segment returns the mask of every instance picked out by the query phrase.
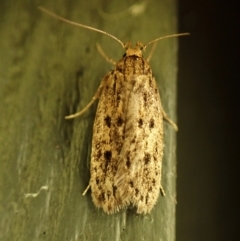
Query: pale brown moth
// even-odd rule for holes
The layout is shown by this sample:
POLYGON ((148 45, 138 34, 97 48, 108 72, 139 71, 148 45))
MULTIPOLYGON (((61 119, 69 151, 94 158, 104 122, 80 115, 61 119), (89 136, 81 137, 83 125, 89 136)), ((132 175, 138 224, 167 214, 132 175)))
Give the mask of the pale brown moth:
POLYGON ((108 33, 94 28, 67 20, 39 6, 40 10, 62 21, 84 28, 99 32, 108 36, 119 42, 126 52, 122 58, 115 64, 115 68, 104 77, 97 91, 88 105, 81 111, 75 114, 64 117, 67 119, 74 118, 83 114, 93 103, 97 99, 99 99, 93 130, 92 147, 90 169, 91 176, 88 186, 83 194, 90 188, 93 201, 96 207, 101 208, 109 215, 127 207, 136 207, 137 213, 142 214, 150 213, 157 201, 161 189, 162 191, 161 180, 163 149, 163 119, 167 120, 177 131, 177 126, 169 119, 163 110, 157 85, 148 62, 150 57, 146 60, 142 57, 142 51, 149 45, 164 38, 174 37, 188 35, 188 33, 170 35, 158 38, 146 44, 137 41, 136 47, 132 47, 130 42, 123 44, 120 40, 108 33))

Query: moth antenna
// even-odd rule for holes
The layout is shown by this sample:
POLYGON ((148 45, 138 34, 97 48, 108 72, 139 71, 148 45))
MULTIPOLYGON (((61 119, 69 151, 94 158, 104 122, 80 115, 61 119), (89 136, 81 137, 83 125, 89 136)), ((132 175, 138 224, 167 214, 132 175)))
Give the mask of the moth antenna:
POLYGON ((183 36, 190 35, 190 33, 181 33, 179 34, 174 34, 161 37, 160 37, 149 42, 143 46, 143 50, 144 49, 149 45, 163 39, 167 38, 178 37, 183 36))
POLYGON ((119 39, 112 35, 104 31, 85 25, 68 20, 50 11, 49 11, 46 9, 40 6, 39 5, 38 9, 55 18, 59 20, 75 26, 81 27, 87 29, 97 32, 101 33, 110 37, 120 43, 123 48, 125 48, 125 47, 122 41, 119 40, 119 39))

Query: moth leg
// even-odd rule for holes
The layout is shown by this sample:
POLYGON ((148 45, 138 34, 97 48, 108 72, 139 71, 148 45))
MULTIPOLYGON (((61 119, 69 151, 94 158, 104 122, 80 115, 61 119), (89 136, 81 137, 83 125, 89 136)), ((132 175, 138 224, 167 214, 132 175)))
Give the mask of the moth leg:
POLYGON ((84 196, 87 192, 91 186, 90 185, 89 183, 88 185, 84 191, 82 195, 84 196))
POLYGON ((116 62, 105 54, 105 53, 101 47, 100 44, 96 43, 96 46, 98 51, 103 58, 108 62, 114 65, 115 67, 116 63, 116 62))
POLYGON ((104 81, 104 79, 94 95, 91 101, 80 111, 76 113, 71 115, 65 116, 65 119, 70 119, 75 118, 81 115, 89 109, 90 107, 94 102, 94 101, 100 97, 101 93, 105 83, 104 81))
POLYGON ((178 132, 178 127, 177 126, 167 115, 163 108, 162 109, 163 118, 172 125, 176 132, 177 130, 178 132))

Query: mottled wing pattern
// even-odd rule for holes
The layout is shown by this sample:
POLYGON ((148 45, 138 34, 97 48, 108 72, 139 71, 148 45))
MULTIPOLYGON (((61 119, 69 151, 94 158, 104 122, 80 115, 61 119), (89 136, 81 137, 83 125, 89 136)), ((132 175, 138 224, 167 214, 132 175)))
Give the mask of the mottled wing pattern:
POLYGON ((91 177, 90 184, 92 191, 92 197, 95 205, 102 208, 106 213, 113 213, 123 208, 131 205, 137 207, 137 213, 149 213, 155 204, 159 195, 161 183, 161 166, 163 151, 163 121, 160 98, 156 83, 149 65, 143 58, 135 56, 128 56, 119 61, 115 70, 110 73, 104 78, 103 87, 99 102, 94 124, 91 163, 91 177))
POLYGON ((156 84, 154 79, 149 79, 147 75, 139 75, 137 79, 129 98, 128 107, 126 118, 125 135, 125 140, 120 155, 118 165, 118 170, 113 183, 118 187, 119 191, 116 197, 117 199, 132 203, 132 205, 137 207, 137 213, 149 213, 155 204, 159 195, 161 183, 161 167, 163 151, 163 132, 161 106, 156 84), (127 194, 131 192, 131 196, 127 194))

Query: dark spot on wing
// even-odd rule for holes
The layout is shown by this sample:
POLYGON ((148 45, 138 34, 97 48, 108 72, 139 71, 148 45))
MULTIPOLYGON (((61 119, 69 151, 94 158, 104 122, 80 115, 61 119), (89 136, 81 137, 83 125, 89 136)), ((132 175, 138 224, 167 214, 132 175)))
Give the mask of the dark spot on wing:
POLYGON ((129 159, 128 161, 127 159, 126 164, 128 168, 130 168, 130 164, 131 164, 129 159))
POLYGON ((113 85, 113 90, 115 94, 116 91, 116 80, 113 85))
POLYGON ((111 196, 112 192, 111 191, 107 191, 106 195, 108 196, 108 200, 111 196))
POLYGON ((126 162, 127 167, 130 168, 131 163, 130 160, 130 152, 127 152, 126 157, 127 161, 126 162))
POLYGON ((134 144, 136 141, 136 136, 133 136, 135 137, 131 140, 131 144, 134 144))
POLYGON ((152 82, 153 84, 152 78, 149 78, 149 86, 152 87, 152 82))
POLYGON ((141 119, 139 119, 138 124, 139 127, 142 128, 143 122, 143 120, 141 119))
POLYGON ((146 104, 147 100, 147 94, 148 93, 144 92, 144 101, 146 104))
POLYGON ((120 115, 117 119, 117 126, 121 126, 123 124, 123 120, 121 116, 120 115))
POLYGON ((105 159, 109 161, 110 159, 111 161, 112 152, 110 151, 105 151, 104 155, 105 159))
POLYGON ((146 165, 150 162, 151 158, 151 155, 149 153, 145 153, 144 160, 145 165, 146 165))
POLYGON ((110 161, 111 161, 112 153, 111 151, 106 151, 105 153, 104 151, 104 156, 106 163, 105 161, 105 166, 104 170, 107 171, 107 168, 110 161))
POLYGON ((148 194, 147 194, 145 202, 147 205, 149 197, 148 194))
POLYGON ((139 193, 139 191, 136 187, 135 191, 136 197, 139 193))
POLYGON ((102 192, 98 197, 98 199, 100 203, 105 201, 105 199, 104 192, 102 192))
POLYGON ((106 116, 104 120, 106 125, 110 128, 111 126, 111 117, 110 116, 106 116))
POLYGON ((155 120, 151 119, 149 124, 149 128, 154 128, 154 121, 155 120))
POLYGON ((116 71, 121 72, 119 73, 123 73, 123 69, 121 65, 118 64, 116 67, 116 71))
POLYGON ((115 196, 117 189, 117 187, 113 185, 112 187, 113 191, 113 196, 115 196))
POLYGON ((96 181, 96 185, 100 184, 99 183, 99 178, 97 176, 96 181))

